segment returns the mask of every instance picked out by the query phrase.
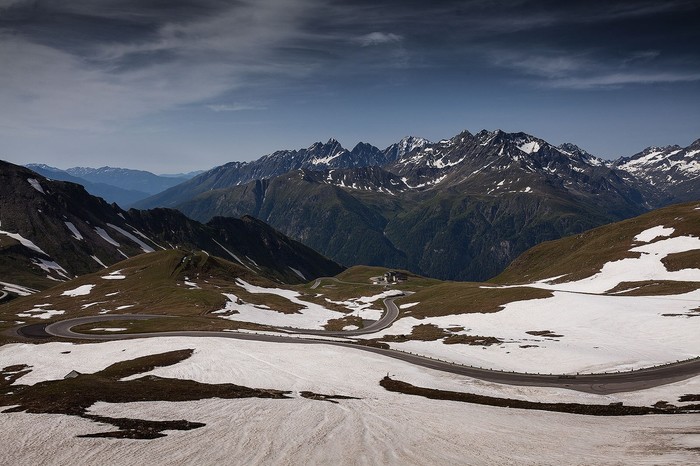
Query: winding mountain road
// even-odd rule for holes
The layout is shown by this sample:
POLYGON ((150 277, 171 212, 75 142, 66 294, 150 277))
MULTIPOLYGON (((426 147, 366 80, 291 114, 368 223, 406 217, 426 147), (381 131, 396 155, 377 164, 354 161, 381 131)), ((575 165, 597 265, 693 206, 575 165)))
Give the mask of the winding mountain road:
MULTIPOLYGON (((369 352, 399 360, 422 367, 498 383, 523 386, 535 386, 564 388, 598 394, 607 394, 645 389, 686 379, 700 374, 700 358, 661 366, 641 369, 627 372, 596 374, 571 375, 514 373, 465 366, 389 349, 366 346, 350 341, 327 340, 279 335, 209 331, 180 331, 127 334, 84 334, 75 332, 71 329, 78 325, 116 320, 144 320, 158 318, 178 318, 159 315, 138 315, 124 314, 92 316, 65 320, 46 325, 44 330, 46 334, 62 338, 99 341, 173 336, 190 337, 205 337, 228 338, 242 340, 300 344, 320 344, 338 346, 369 352)), ((35 338, 37 330, 36 326, 30 326, 35 338)), ((393 304, 390 297, 385 302, 393 304)), ((19 333, 25 335, 20 327, 19 333)))

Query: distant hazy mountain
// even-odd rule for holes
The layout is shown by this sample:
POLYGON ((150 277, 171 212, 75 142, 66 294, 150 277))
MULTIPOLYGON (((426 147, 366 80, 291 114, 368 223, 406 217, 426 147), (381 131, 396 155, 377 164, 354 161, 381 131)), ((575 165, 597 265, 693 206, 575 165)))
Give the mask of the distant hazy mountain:
POLYGON ((87 193, 81 185, 48 179, 26 168, 0 161, 0 265, 1 289, 13 289, 6 284, 42 290, 56 281, 62 281, 90 272, 94 272, 129 257, 156 250, 177 248, 200 249, 229 260, 269 278, 294 283, 302 281, 297 271, 309 280, 322 275, 333 275, 340 272, 342 268, 304 245, 291 240, 262 222, 251 217, 213 219, 206 225, 189 219, 177 211, 165 209, 146 211, 131 210, 127 212, 87 193))
POLYGON ((83 185, 89 193, 103 198, 109 202, 115 202, 124 208, 129 208, 134 203, 185 181, 203 172, 192 172, 188 174, 174 175, 156 175, 147 171, 108 167, 97 168, 81 167, 75 167, 63 170, 43 164, 28 164, 27 167, 48 178, 56 180, 73 182, 83 185))
POLYGON ((172 178, 177 178, 190 179, 200 174, 205 172, 207 170, 195 170, 197 171, 186 172, 188 173, 166 174, 159 174, 157 175, 161 177, 172 178))
POLYGON ((83 185, 89 193, 102 198, 110 202, 114 202, 126 209, 135 202, 150 196, 148 192, 125 189, 112 184, 102 183, 95 183, 71 174, 63 170, 43 164, 28 164, 26 167, 49 179, 61 181, 67 181, 83 185))
POLYGON ((153 195, 187 180, 187 177, 159 176, 147 171, 110 167, 106 166, 100 168, 78 167, 70 168, 65 170, 67 173, 94 183, 103 183, 121 187, 125 189, 143 192, 153 195))

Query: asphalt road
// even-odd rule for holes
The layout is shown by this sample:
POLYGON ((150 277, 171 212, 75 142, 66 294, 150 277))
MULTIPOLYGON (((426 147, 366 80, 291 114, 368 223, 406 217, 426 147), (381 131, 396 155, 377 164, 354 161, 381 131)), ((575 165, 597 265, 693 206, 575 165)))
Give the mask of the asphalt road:
MULTIPOLYGON (((419 366, 441 371, 508 385, 555 387, 571 389, 590 393, 603 394, 639 390, 683 380, 700 374, 700 358, 687 361, 626 372, 602 374, 570 375, 531 374, 506 372, 464 366, 388 349, 363 346, 356 343, 285 336, 227 332, 189 331, 163 332, 132 334, 87 335, 74 332, 70 330, 77 325, 114 320, 140 320, 156 318, 176 318, 175 316, 125 315, 106 315, 85 317, 60 321, 46 326, 45 332, 50 335, 63 338, 99 341, 171 336, 228 338, 241 340, 305 344, 320 344, 340 346, 373 353, 396 359, 419 366)), ((21 335, 32 336, 23 332, 24 327, 18 330, 21 335)), ((36 326, 29 326, 36 333, 36 326)))
POLYGON ((382 315, 380 319, 360 329, 343 331, 313 330, 307 330, 291 329, 285 328, 284 330, 290 333, 309 335, 317 335, 337 337, 348 337, 374 333, 384 329, 392 325, 399 315, 399 310, 393 300, 406 295, 404 294, 391 297, 383 300, 386 310, 382 315))

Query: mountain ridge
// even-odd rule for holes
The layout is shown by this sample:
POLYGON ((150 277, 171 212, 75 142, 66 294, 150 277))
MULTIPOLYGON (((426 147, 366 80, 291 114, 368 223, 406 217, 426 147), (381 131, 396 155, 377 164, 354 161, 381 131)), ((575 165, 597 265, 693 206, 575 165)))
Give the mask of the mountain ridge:
POLYGON ((248 217, 237 219, 214 219, 206 225, 190 219, 178 211, 163 209, 144 211, 133 209, 126 211, 86 192, 82 185, 48 179, 26 168, 0 161, 0 250, 0 274, 19 280, 10 284, 20 288, 43 289, 56 282, 99 270, 124 259, 146 252, 178 248, 205 250, 238 263, 242 266, 274 280, 298 283, 323 275, 338 273, 342 268, 309 248, 284 236, 259 220, 248 217))

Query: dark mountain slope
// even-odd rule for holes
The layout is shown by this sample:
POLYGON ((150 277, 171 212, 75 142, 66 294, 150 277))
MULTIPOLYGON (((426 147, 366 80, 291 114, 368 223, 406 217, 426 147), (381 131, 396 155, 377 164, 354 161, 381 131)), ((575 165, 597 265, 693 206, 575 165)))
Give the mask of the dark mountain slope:
POLYGON ((269 179, 205 192, 178 206, 187 216, 204 221, 214 216, 253 215, 345 265, 366 264, 408 268, 415 272, 439 278, 482 281, 498 273, 521 252, 538 243, 639 214, 644 211, 640 192, 626 184, 616 171, 588 154, 567 152, 525 133, 483 132, 476 135, 464 132, 451 139, 416 147, 384 166, 292 172, 269 179))
POLYGON ((25 168, 0 161, 0 281, 7 284, 35 288, 45 288, 53 283, 98 270, 129 257, 159 249, 184 248, 206 250, 210 253, 229 259, 237 258, 238 263, 269 278, 296 283, 322 275, 333 275, 343 270, 338 265, 303 245, 287 238, 261 222, 249 218, 218 220, 209 225, 203 225, 187 218, 179 212, 165 209, 144 212, 133 209, 127 212, 87 193, 82 186, 66 182, 49 180, 25 168))

